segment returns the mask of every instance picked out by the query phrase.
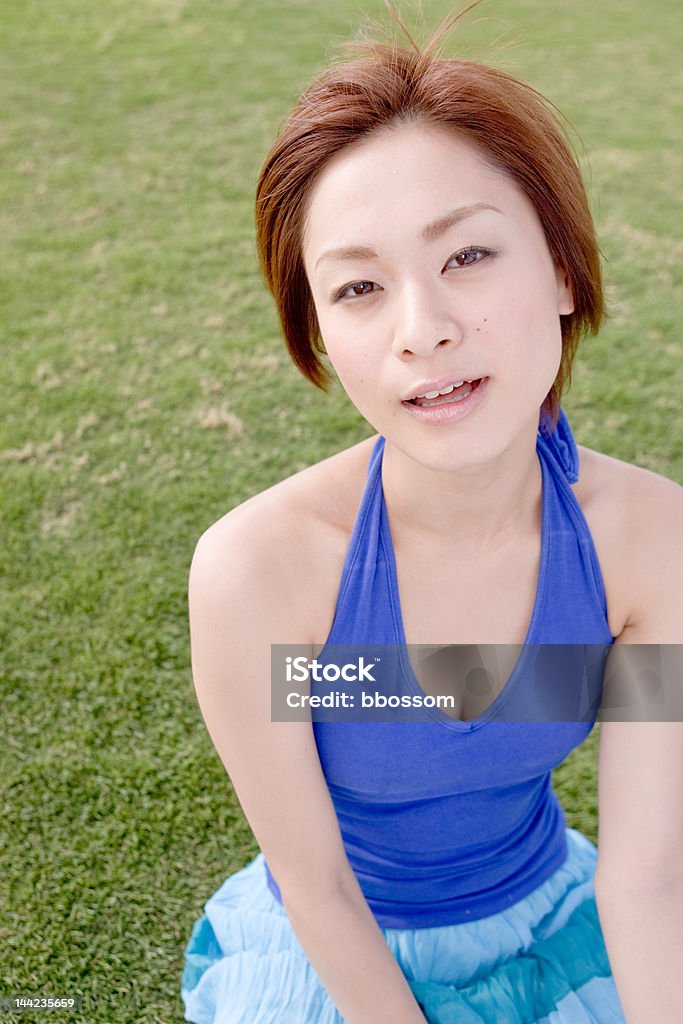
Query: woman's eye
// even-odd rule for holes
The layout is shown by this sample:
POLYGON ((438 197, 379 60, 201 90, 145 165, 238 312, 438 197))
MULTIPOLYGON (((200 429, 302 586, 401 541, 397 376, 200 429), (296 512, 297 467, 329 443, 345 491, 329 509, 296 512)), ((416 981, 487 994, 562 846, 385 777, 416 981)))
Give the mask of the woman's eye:
POLYGON ((334 294, 336 300, 346 298, 355 298, 370 294, 380 287, 375 282, 367 281, 357 281, 346 285, 334 294))
POLYGON ((446 265, 447 267, 454 263, 459 267, 466 267, 479 262, 483 258, 492 254, 492 250, 480 247, 473 247, 461 250, 451 256, 446 265))

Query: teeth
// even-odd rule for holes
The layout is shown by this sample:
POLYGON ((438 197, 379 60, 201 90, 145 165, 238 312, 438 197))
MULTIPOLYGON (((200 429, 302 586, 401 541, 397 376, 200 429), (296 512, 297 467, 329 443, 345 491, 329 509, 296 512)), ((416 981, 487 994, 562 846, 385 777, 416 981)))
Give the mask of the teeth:
POLYGON ((434 390, 421 395, 416 395, 415 398, 423 398, 430 400, 440 396, 449 394, 456 388, 460 387, 465 381, 462 380, 451 384, 439 391, 434 390))

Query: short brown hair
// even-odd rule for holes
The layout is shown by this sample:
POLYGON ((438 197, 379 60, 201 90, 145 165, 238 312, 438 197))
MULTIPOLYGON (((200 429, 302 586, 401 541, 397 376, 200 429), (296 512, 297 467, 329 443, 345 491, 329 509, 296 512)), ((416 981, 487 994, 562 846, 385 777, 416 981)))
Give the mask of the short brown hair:
POLYGON ((586 333, 596 334, 605 313, 600 261, 593 220, 578 164, 555 108, 530 86, 490 65, 440 56, 435 47, 444 29, 424 49, 393 43, 367 42, 359 44, 360 57, 334 63, 314 78, 289 115, 262 167, 256 191, 257 247, 263 273, 277 306, 285 340, 296 366, 317 386, 326 390, 330 377, 320 358, 324 348, 303 263, 302 244, 308 197, 319 173, 337 152, 381 129, 408 122, 436 125, 452 130, 479 150, 484 160, 516 182, 539 215, 552 258, 568 277, 574 300, 574 312, 561 316, 562 354, 558 375, 541 409, 554 425, 558 416, 561 394, 570 381, 572 364, 579 340, 586 333))

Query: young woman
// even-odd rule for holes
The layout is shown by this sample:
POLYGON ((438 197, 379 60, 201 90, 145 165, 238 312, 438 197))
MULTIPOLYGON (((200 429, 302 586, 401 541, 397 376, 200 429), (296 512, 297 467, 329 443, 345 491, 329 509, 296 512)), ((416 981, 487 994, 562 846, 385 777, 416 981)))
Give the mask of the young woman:
MULTIPOLYGON (((679 641, 683 584, 678 557, 683 521, 683 492, 670 480, 576 445, 560 403, 581 334, 597 331, 604 311, 598 249, 580 174, 557 119, 536 92, 496 69, 398 45, 366 44, 361 57, 327 68, 297 102, 264 165, 256 192, 259 253, 293 360, 314 384, 324 385, 323 352, 375 436, 289 478, 226 514, 200 538, 189 583, 193 670, 201 711, 263 853, 211 896, 187 946, 182 988, 187 1020, 202 1024, 416 1024, 421 1021, 490 1024, 679 1024, 683 1013, 683 725, 603 722, 600 752, 600 848, 567 826, 549 774, 590 731, 595 719, 532 721, 532 677, 520 645, 587 645, 610 653, 625 644, 667 644, 679 641), (502 645, 488 697, 461 688, 455 713, 433 712, 419 721, 271 722, 271 645, 405 644, 502 645)), ((407 691, 420 694, 419 667, 400 654, 397 670, 407 691)), ((588 665, 588 686, 599 692, 605 659, 588 665)), ((562 677, 564 689, 586 685, 586 672, 562 677)))

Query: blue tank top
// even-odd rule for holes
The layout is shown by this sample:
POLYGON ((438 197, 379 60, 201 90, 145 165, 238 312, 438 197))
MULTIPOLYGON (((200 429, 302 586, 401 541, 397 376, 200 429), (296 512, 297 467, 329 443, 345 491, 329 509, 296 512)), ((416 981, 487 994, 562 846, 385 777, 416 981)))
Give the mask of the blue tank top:
MULTIPOLYGON (((606 598, 599 563, 587 523, 570 485, 578 480, 578 450, 563 410, 554 431, 539 426, 537 451, 542 471, 541 555, 535 602, 522 653, 505 685, 484 713, 471 721, 457 721, 436 708, 419 721, 313 721, 313 728, 322 767, 335 809, 348 859, 379 926, 394 928, 422 928, 461 923, 497 913, 528 895, 560 867, 567 856, 564 813, 551 784, 551 772, 591 733, 597 712, 606 655, 613 640, 607 618, 606 598), (587 714, 534 722, 531 711, 540 672, 525 665, 525 651, 551 651, 555 645, 589 645, 580 673, 564 673, 563 686, 588 692, 587 714)), ((406 652, 395 561, 381 478, 384 438, 378 437, 370 459, 366 483, 343 568, 335 616, 326 644, 387 644, 406 652)), ((408 691, 422 692, 407 656, 398 658, 408 691)), ((546 689, 553 678, 552 663, 539 659, 546 689)), ((268 886, 279 901, 279 889, 266 863, 268 886)))

